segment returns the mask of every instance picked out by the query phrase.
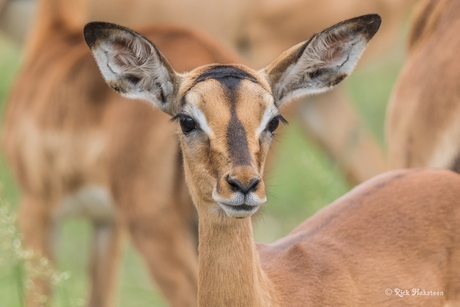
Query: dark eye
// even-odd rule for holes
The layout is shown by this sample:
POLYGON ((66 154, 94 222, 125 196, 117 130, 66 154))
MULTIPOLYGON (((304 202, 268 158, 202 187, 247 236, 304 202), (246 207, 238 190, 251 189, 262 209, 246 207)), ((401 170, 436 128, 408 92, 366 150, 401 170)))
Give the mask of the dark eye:
POLYGON ((196 129, 196 125, 194 120, 191 117, 187 116, 182 116, 184 117, 180 117, 180 125, 183 133, 186 134, 190 133, 191 132, 196 129))
POLYGON ((272 133, 278 128, 279 124, 279 117, 274 117, 268 124, 267 129, 272 133))

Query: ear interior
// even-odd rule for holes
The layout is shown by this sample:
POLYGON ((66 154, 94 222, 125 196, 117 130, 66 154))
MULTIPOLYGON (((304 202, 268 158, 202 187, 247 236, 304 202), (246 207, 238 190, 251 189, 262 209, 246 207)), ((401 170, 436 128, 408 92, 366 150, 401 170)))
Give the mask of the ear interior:
POLYGON ((275 100, 278 105, 295 98, 327 91, 347 77, 353 70, 369 41, 378 30, 381 20, 378 15, 365 15, 342 22, 315 35, 309 40, 295 46, 284 53, 271 64, 263 70, 271 86, 275 100))
POLYGON ((172 104, 179 77, 174 71, 169 63, 166 59, 150 41, 141 35, 126 28, 113 24, 96 22, 86 25, 84 31, 85 39, 91 50, 101 72, 103 77, 108 85, 121 94, 126 97, 146 100, 153 103, 167 113, 171 113, 174 109, 172 104))

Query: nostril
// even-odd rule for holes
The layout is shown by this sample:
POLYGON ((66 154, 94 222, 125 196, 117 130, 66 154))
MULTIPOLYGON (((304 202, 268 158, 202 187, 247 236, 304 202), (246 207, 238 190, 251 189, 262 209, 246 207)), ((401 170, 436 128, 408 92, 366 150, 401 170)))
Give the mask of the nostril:
POLYGON ((240 181, 236 179, 229 176, 227 176, 227 181, 231 187, 234 192, 240 191, 243 192, 244 188, 244 187, 240 181))
POLYGON ((227 176, 227 181, 231 187, 233 191, 237 192, 238 191, 243 192, 241 193, 246 194, 251 191, 256 189, 256 188, 260 181, 260 178, 256 178, 251 180, 246 186, 241 183, 238 179, 227 176))
POLYGON ((249 183, 247 187, 247 192, 251 191, 256 189, 260 181, 260 178, 254 178, 256 179, 252 179, 249 183))

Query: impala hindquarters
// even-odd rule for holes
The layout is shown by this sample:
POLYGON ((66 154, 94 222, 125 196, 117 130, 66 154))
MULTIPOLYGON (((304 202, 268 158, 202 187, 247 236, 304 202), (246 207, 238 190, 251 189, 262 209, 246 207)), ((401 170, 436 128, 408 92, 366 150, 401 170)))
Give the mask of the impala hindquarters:
POLYGON ((460 61, 456 51, 460 49, 460 38, 456 32, 460 24, 460 2, 448 0, 437 1, 424 0, 420 4, 414 16, 408 44, 407 58, 393 90, 391 98, 388 106, 386 124, 386 136, 389 154, 389 163, 392 168, 433 167, 441 167, 460 172, 460 61))

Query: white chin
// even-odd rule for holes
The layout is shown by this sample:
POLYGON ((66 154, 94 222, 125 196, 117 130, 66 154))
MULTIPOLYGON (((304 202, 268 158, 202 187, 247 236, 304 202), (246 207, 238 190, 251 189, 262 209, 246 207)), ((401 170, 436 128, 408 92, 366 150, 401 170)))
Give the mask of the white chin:
POLYGON ((253 206, 249 205, 245 205, 245 204, 237 206, 228 205, 220 203, 219 204, 220 206, 229 217, 236 218, 245 218, 250 216, 257 212, 260 206, 258 205, 253 206))

